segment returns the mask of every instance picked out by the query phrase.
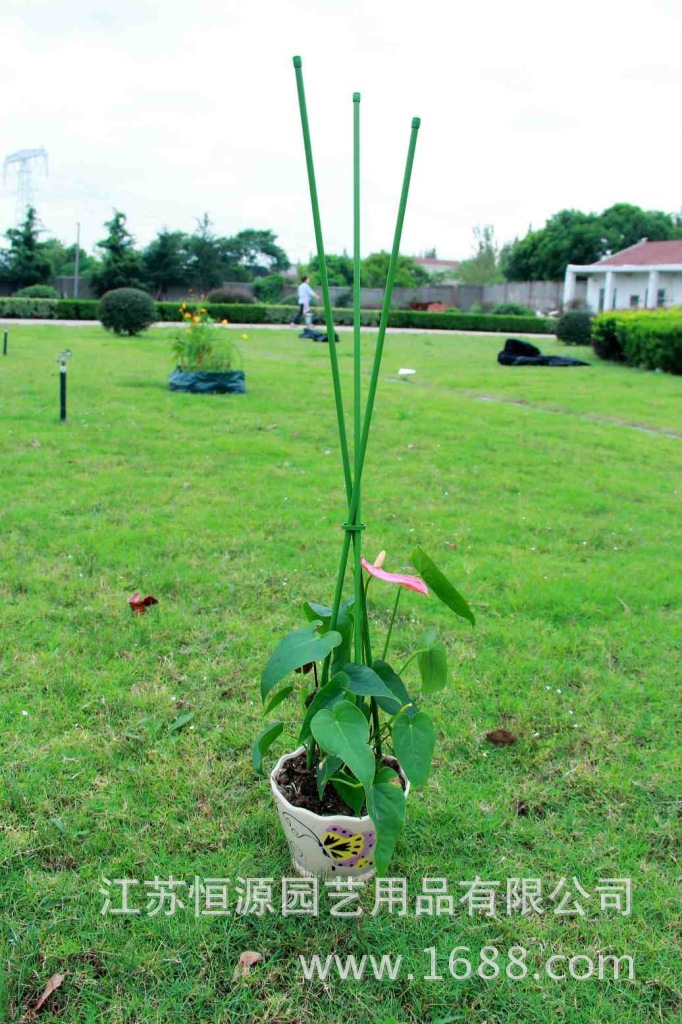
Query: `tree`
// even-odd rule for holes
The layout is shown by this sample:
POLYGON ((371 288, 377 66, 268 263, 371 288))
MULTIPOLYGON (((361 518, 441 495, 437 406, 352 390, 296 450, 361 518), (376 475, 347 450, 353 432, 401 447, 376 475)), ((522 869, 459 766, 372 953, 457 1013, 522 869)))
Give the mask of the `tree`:
MULTIPOLYGON (((361 268, 361 278, 363 287, 372 288, 385 288, 390 257, 389 252, 382 251, 371 254, 362 261, 361 268)), ((429 274, 416 263, 414 258, 400 255, 398 258, 394 282, 394 286, 412 288, 429 282, 429 274)))
MULTIPOLYGON (((353 260, 345 252, 341 255, 326 254, 325 259, 329 286, 353 286, 353 260)), ((319 274, 319 261, 317 255, 311 258, 306 271, 309 275, 313 285, 319 285, 320 281, 319 274)))
POLYGON ((10 244, 9 250, 5 253, 3 261, 3 276, 14 288, 18 289, 34 284, 45 284, 51 279, 51 264, 44 251, 43 244, 38 240, 41 230, 35 209, 29 206, 24 222, 19 228, 9 229, 6 234, 10 244))
POLYGON ((667 240, 674 237, 676 225, 672 217, 660 211, 645 211, 631 204, 619 203, 610 207, 601 214, 600 218, 605 249, 611 252, 616 252, 635 244, 645 237, 650 241, 667 240))
POLYGON ((205 293, 223 283, 225 276, 224 242, 214 234, 208 212, 197 223, 196 231, 185 239, 185 264, 188 283, 199 292, 205 293))
POLYGON ((226 240, 225 251, 226 262, 230 265, 237 265, 246 269, 253 278, 264 276, 271 273, 282 273, 289 268, 289 259, 283 249, 276 244, 276 235, 272 230, 247 229, 240 232, 235 236, 226 240))
POLYGON ((141 258, 143 280, 153 293, 157 300, 161 300, 170 287, 183 284, 187 277, 185 262, 187 239, 185 233, 177 231, 171 232, 164 228, 160 231, 155 239, 143 250, 141 258))
POLYGON ((461 261, 457 270, 457 279, 466 284, 482 285, 491 284, 503 279, 500 259, 501 251, 494 238, 494 228, 490 225, 477 225, 473 231, 473 255, 469 258, 461 261))
POLYGON ((98 295, 102 295, 111 290, 126 287, 143 289, 141 261, 139 254, 135 249, 133 236, 126 229, 126 215, 116 209, 111 220, 104 223, 109 232, 106 238, 97 243, 97 248, 104 251, 100 267, 91 274, 91 283, 98 295))
POLYGON ((645 237, 651 240, 664 240, 682 236, 682 227, 679 218, 657 211, 645 211, 635 205, 618 203, 599 214, 588 214, 575 210, 563 210, 549 218, 542 229, 528 232, 524 238, 515 240, 503 255, 504 275, 509 280, 563 280, 567 264, 587 265, 596 262, 608 255, 635 244, 645 237))

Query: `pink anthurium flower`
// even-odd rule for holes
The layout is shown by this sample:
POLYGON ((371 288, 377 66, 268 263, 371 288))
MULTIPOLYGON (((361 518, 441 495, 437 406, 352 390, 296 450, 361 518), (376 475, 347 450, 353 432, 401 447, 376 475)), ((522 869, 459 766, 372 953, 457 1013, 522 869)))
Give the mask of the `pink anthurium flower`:
POLYGON ((416 576, 397 573, 391 573, 383 570, 380 566, 383 562, 380 555, 375 564, 371 564, 362 556, 361 561, 362 567, 371 575, 381 580, 399 585, 411 590, 427 595, 429 593, 427 585, 420 577, 416 576))

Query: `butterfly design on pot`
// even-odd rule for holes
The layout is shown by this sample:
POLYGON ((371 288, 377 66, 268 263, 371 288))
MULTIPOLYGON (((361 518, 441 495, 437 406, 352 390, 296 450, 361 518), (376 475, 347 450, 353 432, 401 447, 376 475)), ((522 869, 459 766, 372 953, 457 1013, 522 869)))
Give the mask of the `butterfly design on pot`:
POLYGON ((335 871, 337 866, 359 869, 373 865, 372 857, 376 839, 374 831, 354 832, 337 825, 331 825, 323 834, 321 840, 309 827, 288 812, 284 817, 296 839, 308 839, 314 841, 323 853, 331 862, 331 871, 335 871))

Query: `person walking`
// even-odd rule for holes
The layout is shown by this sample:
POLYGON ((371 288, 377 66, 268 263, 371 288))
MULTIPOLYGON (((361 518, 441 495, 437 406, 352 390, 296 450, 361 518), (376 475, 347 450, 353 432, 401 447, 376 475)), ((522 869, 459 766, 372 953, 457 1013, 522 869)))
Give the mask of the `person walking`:
POLYGON ((309 284, 309 279, 307 275, 302 277, 301 282, 298 288, 298 300, 299 306, 298 313, 291 322, 292 326, 300 324, 302 317, 305 321, 306 327, 311 327, 312 323, 311 300, 318 297, 309 284))

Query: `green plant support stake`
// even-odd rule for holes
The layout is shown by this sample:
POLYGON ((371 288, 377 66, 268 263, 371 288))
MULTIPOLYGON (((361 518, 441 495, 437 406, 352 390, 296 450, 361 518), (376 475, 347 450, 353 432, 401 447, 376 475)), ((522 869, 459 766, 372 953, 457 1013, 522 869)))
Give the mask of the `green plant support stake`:
POLYGON ((293 63, 295 71, 310 195, 322 293, 324 307, 333 385, 337 416, 345 484, 349 502, 352 490, 350 463, 337 354, 334 340, 335 334, 325 257, 310 135, 302 72, 302 61, 300 56, 294 56, 293 63))
POLYGON ((8 331, 4 331, 3 340, 3 355, 5 356, 7 355, 8 343, 8 331))
MULTIPOLYGON (((353 95, 353 191, 354 213, 353 300, 354 405, 354 478, 357 482, 360 478, 361 414, 361 327, 360 323, 361 289, 360 222, 360 94, 356 91, 353 95)), ((355 568, 354 589, 354 632, 355 660, 358 664, 362 663, 363 609, 364 594, 362 580, 360 531, 356 529, 353 534, 355 568)), ((358 526, 361 519, 361 498, 359 490, 355 516, 351 525, 358 526)))
MULTIPOLYGON (((389 264, 375 351, 372 372, 368 392, 359 453, 359 459, 356 463, 356 474, 352 493, 349 503, 348 522, 354 524, 357 520, 361 481, 382 358, 393 287, 399 254, 402 231, 413 165, 420 119, 416 117, 412 121, 411 132, 395 231, 389 264)), ((348 531, 344 540, 332 611, 332 623, 336 624, 336 617, 340 603, 350 544, 348 531)))

